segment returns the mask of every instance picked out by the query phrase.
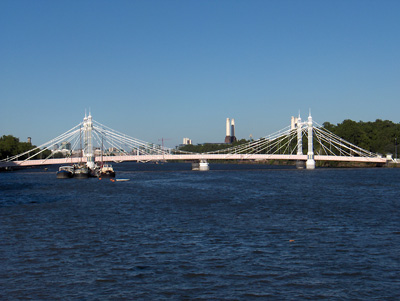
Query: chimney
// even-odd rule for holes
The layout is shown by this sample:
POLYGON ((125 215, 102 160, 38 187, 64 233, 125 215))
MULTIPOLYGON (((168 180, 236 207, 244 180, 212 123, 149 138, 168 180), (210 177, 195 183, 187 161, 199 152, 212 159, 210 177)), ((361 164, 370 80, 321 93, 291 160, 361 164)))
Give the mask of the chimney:
POLYGON ((230 120, 228 117, 226 120, 226 132, 225 143, 226 143, 230 144, 231 142, 231 125, 230 120))
POLYGON ((230 120, 228 117, 226 120, 226 136, 231 136, 231 127, 230 120))
POLYGON ((235 136, 235 122, 233 118, 232 117, 231 124, 231 143, 235 142, 237 140, 235 136))

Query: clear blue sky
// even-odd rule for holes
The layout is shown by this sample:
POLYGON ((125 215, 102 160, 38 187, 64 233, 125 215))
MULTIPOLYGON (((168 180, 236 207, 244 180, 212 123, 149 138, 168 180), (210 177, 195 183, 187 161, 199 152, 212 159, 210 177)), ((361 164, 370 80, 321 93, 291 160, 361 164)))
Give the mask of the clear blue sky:
POLYGON ((38 146, 80 123, 86 110, 90 108, 94 119, 110 127, 142 140, 157 143, 164 136, 167 146, 174 146, 182 142, 182 137, 190 137, 194 143, 223 142, 225 135, 225 121, 227 117, 236 119, 236 137, 248 139, 250 134, 258 138, 274 132, 290 124, 290 117, 300 111, 304 120, 310 107, 314 119, 321 124, 326 121, 337 123, 347 119, 370 121, 385 119, 400 122, 400 1, 348 1, 342 0, 328 1, 243 0, 163 1, 89 1, 1 0, 0 5, 0 135, 11 134, 25 141, 29 135, 38 146))

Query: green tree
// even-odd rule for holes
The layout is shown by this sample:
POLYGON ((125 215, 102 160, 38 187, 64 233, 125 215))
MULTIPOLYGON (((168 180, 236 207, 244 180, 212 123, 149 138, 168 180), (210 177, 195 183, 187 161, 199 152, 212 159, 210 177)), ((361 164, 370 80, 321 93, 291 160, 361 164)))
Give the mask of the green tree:
POLYGON ((0 158, 3 159, 10 157, 16 154, 18 149, 19 139, 11 135, 3 135, 0 139, 0 158))
MULTIPOLYGON (((20 142, 19 139, 11 135, 3 135, 0 139, 0 159, 7 159, 5 158, 10 157, 26 152, 36 147, 30 144, 31 143, 24 142, 20 142)), ((24 159, 28 157, 28 155, 26 155, 22 157, 19 159, 24 159)))

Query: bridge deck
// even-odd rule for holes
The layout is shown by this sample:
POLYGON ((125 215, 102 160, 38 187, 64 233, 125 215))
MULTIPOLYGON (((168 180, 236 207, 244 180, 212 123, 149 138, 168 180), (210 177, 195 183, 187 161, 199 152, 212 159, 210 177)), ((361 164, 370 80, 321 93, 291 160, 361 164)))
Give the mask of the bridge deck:
MULTIPOLYGON (((146 155, 124 156, 103 156, 103 162, 119 162, 130 161, 145 162, 150 161, 173 160, 183 161, 198 160, 251 160, 255 161, 270 160, 300 160, 307 161, 307 155, 290 155, 268 154, 168 154, 164 155, 146 155)), ((81 162, 86 162, 86 157, 82 158, 64 158, 58 159, 36 160, 5 162, 0 162, 0 167, 25 166, 54 165, 52 164, 75 164, 81 162)), ((371 157, 356 157, 334 156, 321 156, 317 155, 313 158, 317 161, 328 161, 351 162, 376 163, 386 163, 386 159, 379 157, 369 158, 371 157)), ((96 157, 96 162, 100 162, 102 157, 96 157)))

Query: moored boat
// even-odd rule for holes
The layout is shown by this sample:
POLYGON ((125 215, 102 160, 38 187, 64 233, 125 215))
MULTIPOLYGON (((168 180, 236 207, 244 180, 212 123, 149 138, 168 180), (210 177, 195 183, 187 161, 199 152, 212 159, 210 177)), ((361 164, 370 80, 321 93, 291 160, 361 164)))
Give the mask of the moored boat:
POLYGON ((90 171, 86 165, 77 165, 79 166, 75 166, 74 178, 89 178, 90 174, 90 171))
POLYGON ((72 178, 74 175, 74 166, 61 166, 60 168, 59 166, 59 171, 57 173, 57 178, 61 179, 68 178, 72 178))
POLYGON ((99 174, 99 178, 114 178, 115 176, 115 172, 111 164, 104 164, 100 169, 99 174))

